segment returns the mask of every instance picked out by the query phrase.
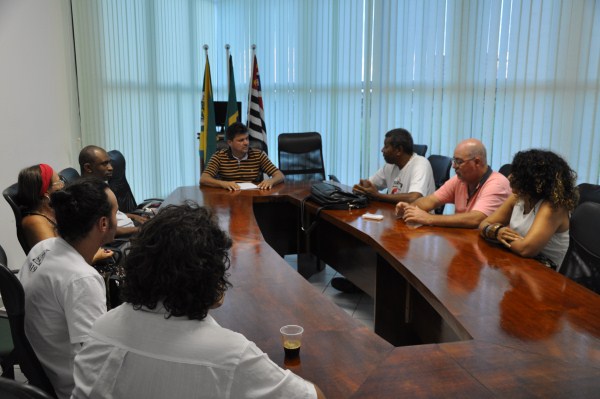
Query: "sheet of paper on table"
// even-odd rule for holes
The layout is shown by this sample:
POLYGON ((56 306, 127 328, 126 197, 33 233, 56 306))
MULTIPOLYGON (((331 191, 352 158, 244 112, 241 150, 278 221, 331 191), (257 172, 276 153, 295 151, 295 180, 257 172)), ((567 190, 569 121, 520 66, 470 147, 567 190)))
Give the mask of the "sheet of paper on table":
POLYGON ((239 182, 241 183, 237 183, 241 190, 258 189, 258 186, 252 183, 248 182, 239 182))

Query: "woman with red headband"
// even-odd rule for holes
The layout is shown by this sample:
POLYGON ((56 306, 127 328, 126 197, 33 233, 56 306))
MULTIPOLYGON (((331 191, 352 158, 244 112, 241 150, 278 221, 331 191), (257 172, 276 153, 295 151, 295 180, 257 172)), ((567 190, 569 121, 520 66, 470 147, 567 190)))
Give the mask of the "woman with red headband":
MULTIPOLYGON (((45 164, 39 164, 21 170, 18 177, 18 198, 22 208, 23 217, 21 223, 27 244, 30 249, 40 241, 57 236, 55 214, 53 209, 50 205, 50 195, 54 192, 60 190, 64 187, 64 183, 49 165, 45 164)), ((112 251, 100 248, 94 258, 94 262, 109 258, 113 255, 112 251)))

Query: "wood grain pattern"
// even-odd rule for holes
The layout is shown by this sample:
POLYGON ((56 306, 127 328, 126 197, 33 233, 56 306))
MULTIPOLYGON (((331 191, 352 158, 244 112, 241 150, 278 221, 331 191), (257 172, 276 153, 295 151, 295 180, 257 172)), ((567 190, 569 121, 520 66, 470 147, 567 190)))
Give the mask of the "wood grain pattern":
MULTIPOLYGON (((222 325, 242 333, 257 343, 277 364, 284 365, 277 331, 281 325, 296 322, 306 327, 306 340, 302 350, 302 363, 293 370, 321 386, 328 397, 399 397, 403 394, 411 397, 463 396, 474 397, 502 396, 519 397, 594 397, 600 389, 600 297, 531 259, 524 259, 482 240, 474 230, 427 227, 414 228, 395 218, 392 205, 375 202, 365 209, 349 211, 322 211, 321 216, 325 234, 319 238, 324 246, 334 248, 340 236, 350 237, 373 254, 377 264, 365 265, 368 277, 386 279, 375 283, 376 313, 384 328, 397 321, 419 335, 430 329, 431 337, 443 337, 443 330, 449 328, 462 341, 392 348, 389 344, 350 318, 291 269, 266 242, 253 215, 253 205, 285 202, 298 208, 310 187, 302 184, 283 184, 272 190, 229 193, 222 190, 186 187, 176 190, 166 201, 174 203, 192 199, 213 209, 219 216, 221 225, 233 238, 231 278, 234 285, 223 307, 213 314, 222 325), (367 221, 359 217, 366 212, 383 214, 383 221, 367 221), (408 287, 411 306, 406 306, 402 285, 408 287)), ((298 234, 295 225, 277 234, 298 234)), ((293 247, 296 240, 286 236, 283 246, 293 247)), ((400 329, 400 341, 409 342, 400 329)), ((340 259, 348 259, 348 254, 340 254, 340 259)))

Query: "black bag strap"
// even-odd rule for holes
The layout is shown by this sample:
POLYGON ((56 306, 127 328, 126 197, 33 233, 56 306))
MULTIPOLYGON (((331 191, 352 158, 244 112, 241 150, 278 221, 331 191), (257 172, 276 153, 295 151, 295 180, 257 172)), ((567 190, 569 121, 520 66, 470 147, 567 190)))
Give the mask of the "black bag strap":
POLYGON ((301 229, 305 235, 309 235, 314 229, 317 225, 319 220, 319 216, 322 210, 327 208, 329 206, 320 206, 317 210, 315 216, 315 220, 308 227, 306 226, 307 220, 307 215, 305 210, 305 206, 306 202, 312 198, 312 196, 308 194, 301 202, 300 211, 301 225, 301 229))

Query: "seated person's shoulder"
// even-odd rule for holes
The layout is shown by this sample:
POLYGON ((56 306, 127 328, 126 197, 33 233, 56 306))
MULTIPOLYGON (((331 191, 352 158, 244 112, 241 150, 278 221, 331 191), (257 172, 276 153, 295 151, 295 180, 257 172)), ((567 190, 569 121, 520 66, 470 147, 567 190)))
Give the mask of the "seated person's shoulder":
POLYGON ((21 224, 23 228, 27 229, 28 228, 33 228, 45 225, 49 223, 47 219, 40 215, 36 214, 27 214, 23 216, 21 224))
POLYGON ((504 192, 511 193, 512 191, 510 188, 510 183, 508 179, 503 175, 502 174, 497 172, 493 172, 490 176, 486 183, 489 183, 489 186, 493 186, 496 187, 504 192))
POLYGON ((21 222, 21 226, 27 235, 31 234, 37 236, 38 239, 42 238, 55 236, 54 231, 56 225, 44 216, 36 214, 30 214, 24 216, 21 222))

